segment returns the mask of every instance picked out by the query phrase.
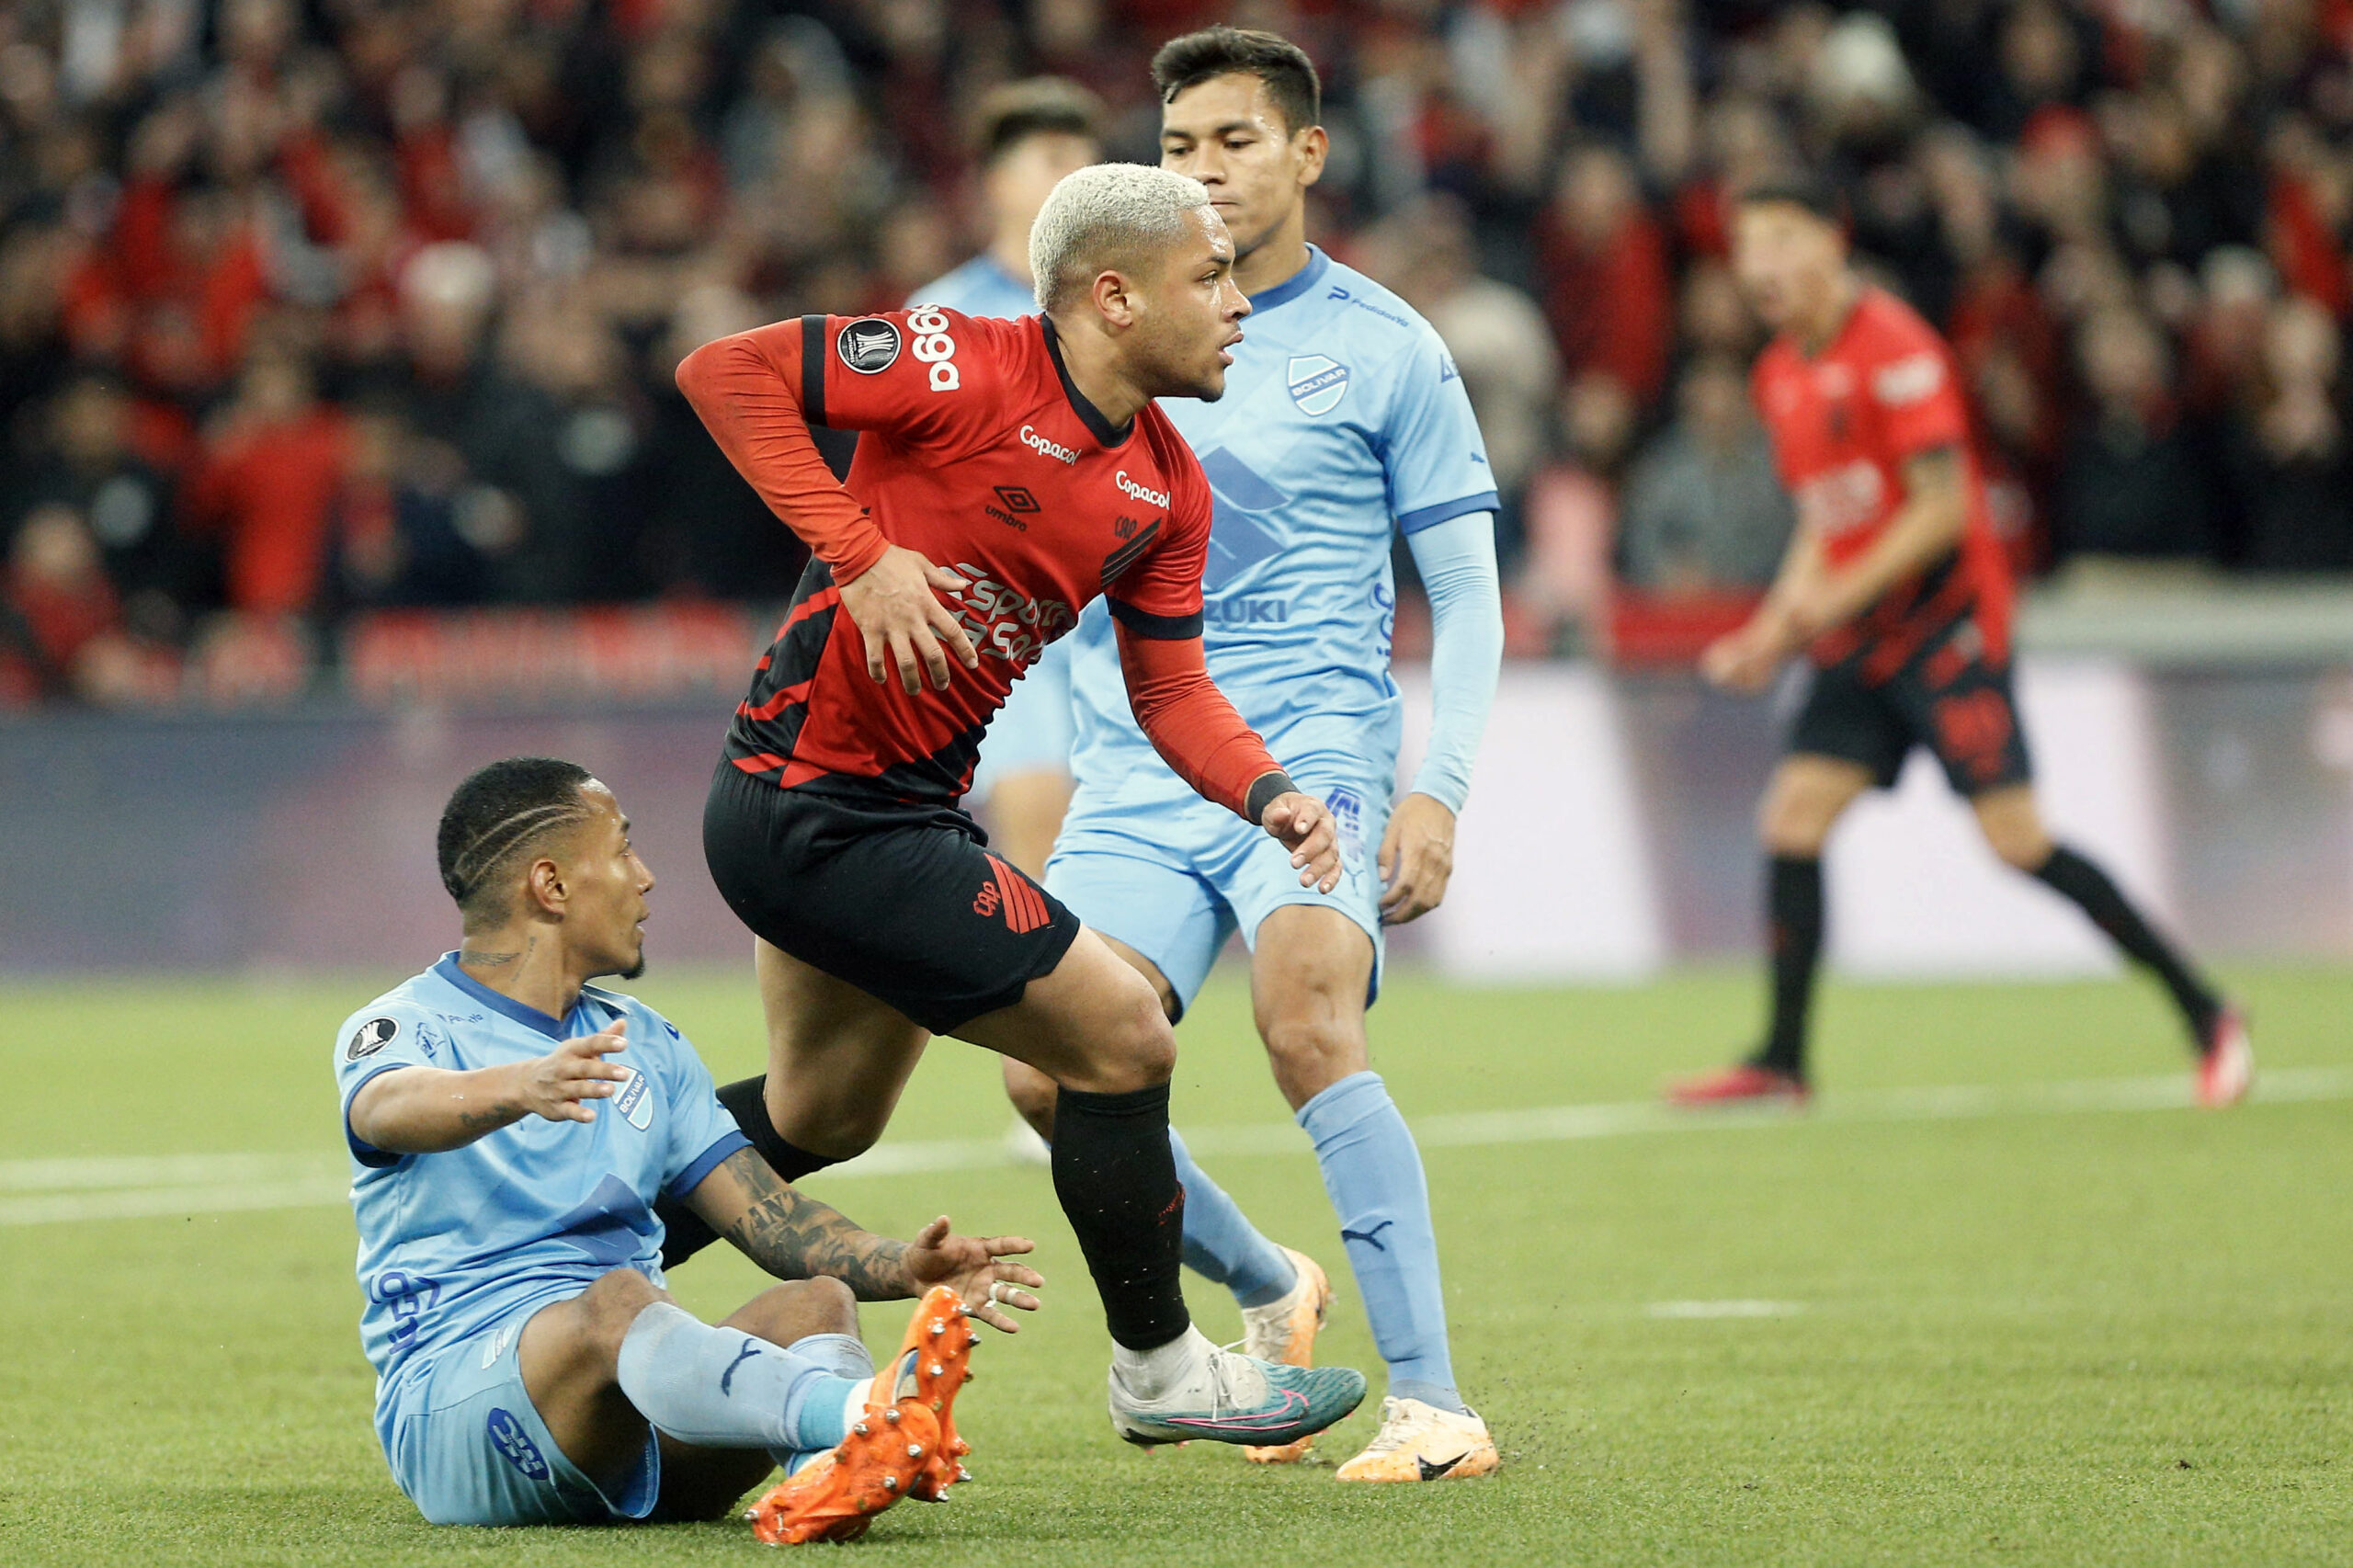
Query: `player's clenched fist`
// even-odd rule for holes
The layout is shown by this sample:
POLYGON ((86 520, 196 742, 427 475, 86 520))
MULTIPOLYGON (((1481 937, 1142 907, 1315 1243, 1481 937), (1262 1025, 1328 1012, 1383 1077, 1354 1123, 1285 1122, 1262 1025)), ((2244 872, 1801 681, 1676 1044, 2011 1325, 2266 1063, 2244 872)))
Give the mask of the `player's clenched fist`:
POLYGON ((935 688, 946 689, 950 677, 949 650, 968 668, 978 668, 978 655, 961 625, 938 598, 939 592, 959 593, 970 585, 965 577, 936 565, 916 551, 892 546, 867 570, 840 586, 841 604, 862 637, 869 674, 877 683, 887 680, 893 666, 906 693, 917 694, 926 671, 935 688))
POLYGON ((567 1040, 544 1056, 524 1063, 517 1097, 523 1111, 551 1120, 595 1121, 597 1113, 585 1100, 610 1096, 616 1083, 626 1080, 631 1070, 605 1061, 606 1054, 625 1049, 625 1019, 617 1019, 597 1033, 567 1040))
POLYGON ((1301 884, 1328 894, 1336 886, 1341 869, 1336 841, 1336 824, 1324 803, 1302 793, 1292 791, 1276 796, 1266 807, 1260 821, 1267 831, 1291 850, 1292 866, 1301 869, 1301 884))

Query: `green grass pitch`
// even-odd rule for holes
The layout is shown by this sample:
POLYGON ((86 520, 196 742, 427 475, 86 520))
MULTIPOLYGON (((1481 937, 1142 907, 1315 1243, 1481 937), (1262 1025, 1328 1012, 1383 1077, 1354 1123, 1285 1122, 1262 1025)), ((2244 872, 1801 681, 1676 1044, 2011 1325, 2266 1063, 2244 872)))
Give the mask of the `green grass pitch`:
MULTIPOLYGON (((930 1174, 819 1177, 810 1185, 867 1224, 901 1233, 943 1208, 965 1226, 1035 1235, 1051 1304, 1017 1340, 987 1335, 961 1417, 979 1479, 944 1506, 903 1506, 852 1551, 861 1562, 1010 1564, 1703 1563, 2268 1563, 2353 1560, 2353 975, 2281 969, 2236 971, 2275 1094, 2225 1116, 2138 1102, 2140 1081, 2186 1072, 2171 1017, 2138 983, 1833 987, 1824 998, 1821 1113, 1755 1122, 1663 1123, 1633 1110, 1547 1119, 1530 1108, 1633 1105, 1668 1074, 1716 1062, 1755 1027, 1756 983, 1746 973, 1697 973, 1626 990, 1468 991, 1403 973, 1374 1017, 1377 1062, 1410 1118, 1426 1125, 1459 1373, 1506 1456, 1495 1479, 1413 1488, 1342 1489, 1326 1468, 1265 1472, 1209 1444, 1145 1456, 1110 1437, 1101 1399, 1107 1348, 1093 1292, 1040 1171, 1011 1165, 930 1174), (1987 1086, 1984 1096, 1906 1096, 1952 1085, 1987 1086)), ((165 1212, 60 1221, 131 1183, 104 1162, 135 1156, 266 1153, 335 1180, 329 1031, 391 976, 277 983, 116 981, 0 988, 0 1563, 408 1564, 747 1562, 759 1551, 742 1524, 619 1530, 437 1531, 392 1487, 371 1436, 348 1210, 335 1204, 165 1212)), ((1222 975, 1182 1032, 1178 1119, 1229 1153, 1205 1162, 1270 1233, 1324 1257, 1343 1291, 1324 1355, 1378 1371, 1314 1169, 1256 1055, 1243 989, 1222 975)), ((917 1075, 892 1140, 994 1139, 1006 1124, 991 1059, 941 1041, 917 1075)), ((722 1079, 753 1067, 758 1049, 749 977, 654 973, 641 989, 688 1029, 722 1079)), ((757 1288, 747 1264, 712 1253, 673 1280, 686 1304, 716 1316, 757 1288)), ((1238 1334, 1231 1302, 1195 1291, 1212 1336, 1238 1334)), ((1324 1440, 1341 1458, 1372 1429, 1369 1407, 1324 1440)), ((869 1339, 894 1342, 904 1308, 869 1307, 869 1339)))

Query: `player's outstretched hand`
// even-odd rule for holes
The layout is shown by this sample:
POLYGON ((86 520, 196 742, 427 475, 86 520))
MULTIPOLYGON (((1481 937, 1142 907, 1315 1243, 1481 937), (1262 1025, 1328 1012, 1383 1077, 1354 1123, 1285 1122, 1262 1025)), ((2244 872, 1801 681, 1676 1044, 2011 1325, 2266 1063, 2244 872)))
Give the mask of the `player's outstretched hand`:
POLYGON ((1017 1324, 1002 1311, 1004 1305, 1032 1312, 1041 1304, 1025 1287, 1041 1287, 1045 1281, 1033 1268, 1006 1259, 1034 1251, 1033 1242, 1018 1236, 975 1238, 951 1233, 949 1219, 943 1214, 926 1226, 912 1241, 903 1259, 915 1296, 939 1284, 957 1290, 974 1317, 1007 1334, 1018 1332, 1017 1324))
POLYGON ((597 1113, 585 1101, 612 1096, 615 1084, 627 1078, 631 1070, 603 1060, 606 1054, 625 1050, 626 1019, 618 1019, 597 1033, 566 1040, 547 1055, 524 1063, 519 1099, 527 1111, 553 1121, 594 1122, 597 1113))
POLYGON ((1438 907, 1445 895, 1452 869, 1456 815, 1447 805, 1426 794, 1409 791, 1392 815, 1377 861, 1386 889, 1380 902, 1383 925, 1404 925, 1438 907))
POLYGON ((963 576, 936 565, 917 551, 892 545, 873 565, 840 587, 841 603, 863 638, 868 671, 877 683, 886 681, 894 667, 905 692, 916 695, 927 672, 934 687, 945 690, 950 679, 949 653, 969 668, 978 667, 978 655, 961 625, 937 596, 941 592, 959 593, 970 585, 963 576))
POLYGON ((1290 849, 1293 867, 1301 869, 1301 884, 1328 894, 1336 885, 1341 869, 1337 846, 1336 824, 1325 803, 1293 790, 1278 796, 1266 806, 1261 821, 1266 830, 1290 849))

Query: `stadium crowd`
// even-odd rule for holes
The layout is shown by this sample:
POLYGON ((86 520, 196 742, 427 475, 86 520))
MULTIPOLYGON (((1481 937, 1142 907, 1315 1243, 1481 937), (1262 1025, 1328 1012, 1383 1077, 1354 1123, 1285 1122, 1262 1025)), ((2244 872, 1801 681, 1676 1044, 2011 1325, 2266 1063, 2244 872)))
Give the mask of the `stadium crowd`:
POLYGON ((1803 165, 1838 181, 1866 263, 1948 331, 1962 360, 2015 556, 2031 571, 2086 555, 2263 572, 2353 570, 2353 469, 2343 344, 2353 299, 2353 6, 2345 0, 1894 0, 1872 8, 1654 0, 20 0, 0 16, 0 700, 165 701, 203 670, 213 691, 298 687, 356 613, 398 608, 778 598, 797 573, 796 546, 733 473, 671 383, 677 359, 710 337, 790 313, 887 308, 972 251, 978 217, 967 127, 980 94, 1028 74, 1074 76, 1111 105, 1110 154, 1151 161, 1156 116, 1144 64, 1161 39, 1207 19, 1275 28, 1302 41, 1324 72, 1334 154, 1311 233, 1427 312, 1459 359, 1503 488, 1510 635, 1521 653, 1604 640, 1613 606, 1737 597, 1769 577, 1790 521, 1745 393, 1754 334, 1725 262, 1725 196, 1747 180, 1803 165))

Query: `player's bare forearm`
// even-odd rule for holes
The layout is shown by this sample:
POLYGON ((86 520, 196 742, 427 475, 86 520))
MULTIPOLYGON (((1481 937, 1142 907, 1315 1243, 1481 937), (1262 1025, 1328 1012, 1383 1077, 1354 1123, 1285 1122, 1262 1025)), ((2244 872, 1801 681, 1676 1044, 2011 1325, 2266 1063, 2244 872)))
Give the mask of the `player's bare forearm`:
POLYGON ((1824 557, 1819 534, 1813 528, 1802 521, 1793 531, 1782 561, 1772 582, 1751 623, 1772 629, 1777 637, 1785 632, 1791 619, 1793 608, 1816 589, 1824 577, 1824 557))
POLYGON ((689 1195, 688 1205, 767 1273, 781 1278, 833 1278, 843 1281, 860 1300, 900 1300, 915 1293, 904 1262, 910 1244, 881 1237, 856 1225, 833 1208, 801 1192, 782 1180, 756 1151, 744 1148, 725 1160, 689 1195))
POLYGON ((1904 467, 1905 500, 1882 534, 1851 564, 1824 577, 1794 608, 1802 630, 1809 635, 1829 630, 1864 612, 1892 587, 1951 552, 1962 540, 1967 522, 1964 465, 1958 447, 1942 447, 1911 459, 1904 467))
POLYGON ((415 1154, 447 1152, 464 1146, 529 1114, 519 1090, 518 1062, 480 1069, 457 1071, 411 1065, 372 1078, 354 1098, 348 1114, 352 1131, 366 1143, 391 1153, 415 1154))

